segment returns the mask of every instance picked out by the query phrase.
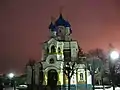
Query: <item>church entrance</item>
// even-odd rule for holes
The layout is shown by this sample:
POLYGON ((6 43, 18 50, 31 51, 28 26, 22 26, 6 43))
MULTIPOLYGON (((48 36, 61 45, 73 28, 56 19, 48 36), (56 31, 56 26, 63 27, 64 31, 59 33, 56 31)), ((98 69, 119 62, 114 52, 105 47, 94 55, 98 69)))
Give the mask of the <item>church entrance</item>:
POLYGON ((47 84, 52 90, 57 87, 58 75, 57 71, 54 69, 52 69, 48 71, 48 84, 47 84))

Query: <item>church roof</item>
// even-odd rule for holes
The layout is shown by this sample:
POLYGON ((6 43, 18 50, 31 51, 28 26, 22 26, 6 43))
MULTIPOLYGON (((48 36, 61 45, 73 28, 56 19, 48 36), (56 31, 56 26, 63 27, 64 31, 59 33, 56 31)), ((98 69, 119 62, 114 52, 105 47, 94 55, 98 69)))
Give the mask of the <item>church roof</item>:
POLYGON ((59 17, 56 21, 55 24, 57 26, 61 26, 70 27, 71 26, 68 21, 66 21, 63 17, 61 13, 59 17))
POLYGON ((55 28, 55 25, 51 22, 50 26, 49 24, 49 29, 53 30, 54 32, 55 28))

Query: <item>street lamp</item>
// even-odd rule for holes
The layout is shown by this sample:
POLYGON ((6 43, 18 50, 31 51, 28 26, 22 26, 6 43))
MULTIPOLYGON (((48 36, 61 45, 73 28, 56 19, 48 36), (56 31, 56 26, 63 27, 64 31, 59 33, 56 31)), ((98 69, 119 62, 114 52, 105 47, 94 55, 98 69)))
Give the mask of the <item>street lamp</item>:
POLYGON ((111 60, 115 60, 119 59, 119 52, 117 51, 112 51, 110 54, 110 58, 111 60))
POLYGON ((10 79, 14 78, 15 74, 14 76, 14 73, 9 73, 8 76, 10 79))
POLYGON ((15 90, 15 79, 14 81, 15 74, 14 73, 10 73, 9 72, 8 77, 10 80, 12 84, 12 80, 13 80, 13 84, 14 90, 15 90))
POLYGON ((119 59, 120 56, 118 51, 114 50, 110 52, 110 61, 109 65, 111 77, 112 80, 113 90, 115 90, 115 86, 114 83, 115 85, 114 76, 114 72, 115 74, 114 70, 115 66, 114 66, 114 62, 119 59), (112 61, 113 63, 111 63, 112 61))

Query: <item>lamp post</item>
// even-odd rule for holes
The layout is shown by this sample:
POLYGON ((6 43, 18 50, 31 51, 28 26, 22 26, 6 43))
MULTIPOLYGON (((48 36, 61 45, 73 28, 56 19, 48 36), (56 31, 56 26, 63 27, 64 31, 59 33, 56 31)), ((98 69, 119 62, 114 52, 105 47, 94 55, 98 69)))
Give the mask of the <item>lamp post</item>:
POLYGON ((109 60, 109 65, 110 73, 112 81, 113 90, 115 90, 115 86, 114 75, 115 71, 114 73, 115 70, 114 69, 115 67, 114 62, 119 59, 120 55, 119 57, 119 52, 115 50, 114 50, 110 52, 109 56, 110 62, 109 60))
POLYGON ((13 73, 9 73, 8 76, 9 80, 10 78, 10 82, 11 84, 13 79, 13 84, 14 90, 16 89, 15 86, 15 79, 14 81, 15 74, 13 73))

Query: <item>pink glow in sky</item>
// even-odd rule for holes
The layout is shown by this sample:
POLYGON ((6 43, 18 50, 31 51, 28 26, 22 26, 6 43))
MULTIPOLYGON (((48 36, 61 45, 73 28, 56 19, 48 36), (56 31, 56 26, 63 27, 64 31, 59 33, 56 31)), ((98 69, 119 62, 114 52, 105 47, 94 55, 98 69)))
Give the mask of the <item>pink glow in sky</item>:
POLYGON ((29 59, 29 58, 33 58, 37 60, 40 60, 41 52, 41 43, 48 39, 49 33, 48 26, 50 23, 50 18, 51 16, 58 17, 60 7, 62 6, 64 7, 63 12, 63 16, 70 21, 71 25, 72 25, 73 35, 72 35, 74 39, 78 40, 80 46, 86 51, 96 48, 101 48, 105 50, 107 50, 109 42, 110 43, 112 43, 116 48, 120 49, 120 0, 1 0, 0 3, 0 72, 4 72, 13 71, 19 72, 23 71, 26 63, 29 59))

